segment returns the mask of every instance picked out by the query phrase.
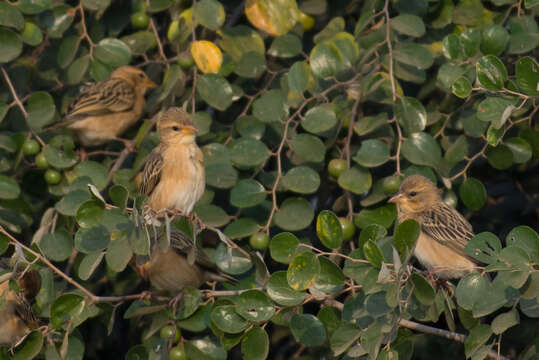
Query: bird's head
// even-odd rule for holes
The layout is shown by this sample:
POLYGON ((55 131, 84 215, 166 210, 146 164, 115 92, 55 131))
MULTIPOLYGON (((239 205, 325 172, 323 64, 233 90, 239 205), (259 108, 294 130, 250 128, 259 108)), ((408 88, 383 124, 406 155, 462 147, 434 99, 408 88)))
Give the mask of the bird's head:
POLYGON ((407 213, 419 213, 432 207, 436 202, 440 200, 440 194, 435 184, 426 178, 420 175, 413 175, 406 178, 401 184, 399 192, 389 199, 389 202, 397 204, 400 211, 407 213))
POLYGON ((165 113, 164 112, 158 121, 157 127, 162 143, 169 144, 186 144, 195 143, 195 139, 197 131, 196 127, 193 124, 191 118, 187 112, 177 107, 169 108, 165 113))
POLYGON ((113 71, 110 75, 111 80, 115 78, 124 80, 134 87, 135 89, 139 90, 143 93, 148 89, 157 87, 157 85, 147 76, 145 72, 135 67, 131 66, 121 66, 113 71))

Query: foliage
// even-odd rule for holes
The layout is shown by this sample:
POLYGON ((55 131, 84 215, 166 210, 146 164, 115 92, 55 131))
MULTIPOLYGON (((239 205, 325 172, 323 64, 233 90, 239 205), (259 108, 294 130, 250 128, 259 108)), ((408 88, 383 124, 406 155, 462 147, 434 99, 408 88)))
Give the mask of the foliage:
MULTIPOLYGON (((0 252, 11 255, 16 243, 26 244, 24 262, 40 271, 43 286, 32 309, 46 326, 34 331, 14 350, 15 358, 109 358, 113 353, 129 359, 164 359, 178 341, 158 334, 168 324, 181 331, 180 348, 175 347, 175 358, 217 359, 234 358, 339 358, 402 359, 464 356, 482 360, 500 343, 501 353, 518 353, 530 360, 537 351, 537 319, 539 315, 539 247, 536 179, 539 150, 537 45, 539 41, 536 0, 340 1, 312 0, 247 1, 127 0, 24 0, 0 3, 0 199, 0 252), (186 289, 175 313, 160 295, 149 300, 140 292, 148 287, 128 265, 134 254, 148 254, 148 236, 133 222, 139 198, 134 178, 158 140, 151 117, 165 107, 186 105, 192 113, 205 159, 207 189, 195 211, 204 224, 197 237, 209 250, 219 268, 241 280, 237 286, 223 285, 225 290, 186 289), (445 288, 430 282, 414 265, 410 255, 419 231, 413 220, 395 225, 396 209, 385 201, 397 190, 402 176, 420 173, 444 188, 444 199, 468 216, 477 234, 467 247, 468 255, 484 263, 484 271, 466 276, 445 288), (123 136, 134 139, 137 151, 133 154, 114 141, 99 149, 87 149, 88 159, 82 160, 72 133, 64 130, 46 131, 47 126, 61 119, 85 82, 104 80, 113 68, 127 64, 139 66, 160 86, 148 96, 145 119, 123 136), (338 215, 349 218, 359 230, 351 240, 344 239, 338 215), (345 160, 344 167, 326 171, 332 158, 345 160), (259 232, 269 234, 270 241, 256 234, 253 248, 246 239, 259 232), (439 329, 450 329, 449 340, 440 339, 439 329), (409 330, 431 333, 426 341, 409 330)), ((191 233, 190 223, 178 219, 172 225, 191 233)))

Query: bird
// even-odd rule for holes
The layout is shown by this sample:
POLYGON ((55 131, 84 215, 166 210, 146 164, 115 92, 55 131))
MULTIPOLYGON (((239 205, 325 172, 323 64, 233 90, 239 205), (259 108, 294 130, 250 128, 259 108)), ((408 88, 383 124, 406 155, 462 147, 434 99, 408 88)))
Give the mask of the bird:
POLYGON ((48 128, 48 130, 64 127, 75 131, 79 141, 84 146, 98 146, 112 140, 122 141, 126 146, 131 145, 125 140, 118 137, 141 118, 144 112, 146 102, 144 96, 147 90, 157 86, 143 71, 132 66, 121 66, 111 72, 108 79, 85 86, 80 95, 69 108, 68 112, 62 121, 48 128))
POLYGON ((443 201, 440 193, 435 184, 428 179, 420 175, 411 175, 403 180, 399 191, 388 201, 396 204, 399 222, 409 219, 415 219, 422 228, 413 251, 414 255, 429 272, 444 280, 460 278, 471 272, 477 270, 478 266, 477 262, 465 253, 465 246, 474 235, 471 224, 456 210, 443 201))
POLYGON ((17 280, 18 285, 22 292, 17 292, 9 289, 9 278, 0 284, 0 298, 5 299, 5 304, 1 307, 0 314, 0 345, 16 346, 23 338, 27 334, 32 330, 38 327, 38 322, 31 309, 30 303, 37 294, 41 286, 41 279, 39 273, 35 270, 29 270, 17 280))
POLYGON ((177 107, 172 107, 162 114, 157 123, 157 128, 160 138, 160 143, 149 155, 140 176, 140 192, 147 196, 144 208, 149 210, 158 215, 171 210, 186 216, 190 215, 194 206, 204 193, 205 187, 205 171, 203 161, 203 155, 195 140, 197 130, 194 126, 190 116, 183 110, 177 107))
POLYGON ((173 294, 180 294, 175 298, 181 298, 184 287, 189 285, 198 288, 208 281, 228 282, 233 284, 237 282, 235 278, 218 270, 216 266, 209 258, 201 247, 197 244, 185 233, 173 227, 170 231, 170 246, 165 250, 161 249, 160 240, 167 233, 162 230, 152 245, 149 260, 141 265, 137 266, 137 271, 141 277, 147 280, 157 289, 173 294))

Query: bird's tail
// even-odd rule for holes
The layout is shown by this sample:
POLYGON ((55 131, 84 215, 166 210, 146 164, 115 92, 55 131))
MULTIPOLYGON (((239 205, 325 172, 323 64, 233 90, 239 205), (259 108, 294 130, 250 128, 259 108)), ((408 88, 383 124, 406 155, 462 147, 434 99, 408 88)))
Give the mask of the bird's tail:
POLYGON ((208 277, 210 281, 211 280, 220 282, 224 282, 228 283, 232 285, 236 285, 238 282, 238 280, 230 275, 224 273, 219 271, 220 272, 211 272, 208 277))

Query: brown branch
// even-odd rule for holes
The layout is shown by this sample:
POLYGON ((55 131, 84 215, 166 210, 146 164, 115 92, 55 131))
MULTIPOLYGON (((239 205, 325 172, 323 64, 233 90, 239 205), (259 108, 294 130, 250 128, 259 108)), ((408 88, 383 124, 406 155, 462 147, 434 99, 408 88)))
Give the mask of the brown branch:
MULTIPOLYGON (((358 96, 354 103, 352 107, 352 111, 350 115, 350 120, 347 134, 343 151, 345 158, 347 162, 347 169, 350 169, 351 165, 351 154, 350 147, 351 141, 353 134, 353 129, 355 124, 355 120, 357 116, 357 113, 360 101, 360 96, 358 96)), ((348 211, 347 215, 347 219, 351 220, 353 216, 353 207, 352 196, 349 191, 345 191, 345 195, 347 200, 348 211)))
POLYGON ((118 171, 125 161, 128 156, 130 152, 129 148, 125 147, 122 151, 119 156, 116 160, 113 166, 109 172, 108 177, 107 184, 111 182, 114 174, 117 170, 118 171))
POLYGON ((84 38, 88 42, 89 48, 89 54, 88 52, 89 58, 93 60, 93 50, 95 46, 94 42, 93 42, 88 33, 86 24, 83 5, 81 1, 77 7, 78 12, 79 11, 81 19, 81 23, 82 31, 81 38, 79 38, 79 43, 82 38, 84 38))
POLYGON ((480 157, 484 155, 486 150, 488 146, 488 142, 485 142, 485 143, 480 151, 470 158, 463 169, 459 172, 453 176, 449 178, 450 182, 455 180, 466 173, 466 172, 475 160, 480 157))
POLYGON ((383 10, 385 16, 386 22, 386 42, 388 47, 389 67, 389 73, 391 84, 392 92, 392 96, 394 103, 396 100, 396 88, 394 76, 393 55, 393 51, 390 36, 391 38, 390 20, 388 6, 389 8, 389 0, 385 0, 385 4, 383 10))
POLYGON ((150 26, 156 40, 159 54, 162 59, 162 61, 168 69, 170 66, 166 56, 164 52, 163 46, 159 37, 159 35, 156 28, 154 23, 153 18, 150 17, 150 26))
POLYGON ((10 79, 9 76, 5 70, 4 67, 0 67, 3 74, 5 80, 8 86, 13 97, 15 102, 20 109, 24 115, 25 118, 28 118, 28 114, 24 106, 18 96, 10 79))

